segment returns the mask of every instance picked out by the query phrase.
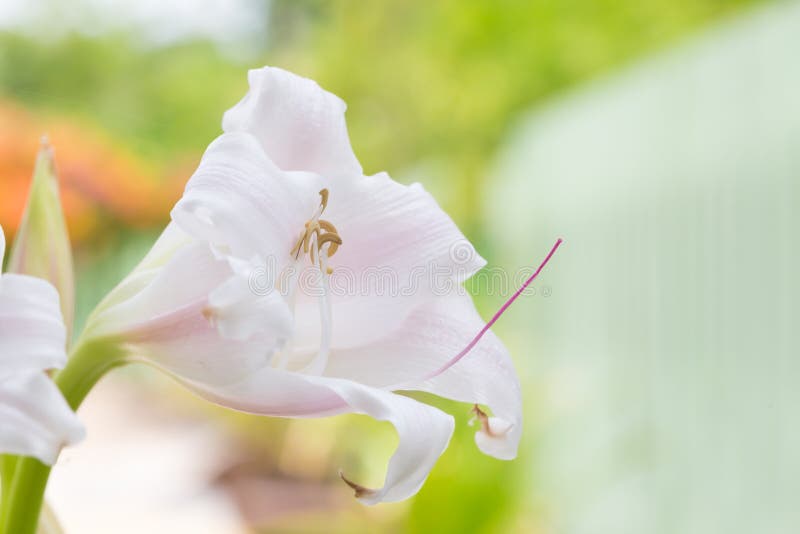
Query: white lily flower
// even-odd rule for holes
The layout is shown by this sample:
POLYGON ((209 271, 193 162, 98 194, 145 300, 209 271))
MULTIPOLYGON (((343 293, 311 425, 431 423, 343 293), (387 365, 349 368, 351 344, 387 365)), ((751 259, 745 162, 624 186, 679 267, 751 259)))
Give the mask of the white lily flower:
MULTIPOLYGON (((0 452, 35 457, 47 464, 54 463, 62 447, 76 442, 83 438, 84 430, 76 415, 70 408, 58 388, 44 371, 63 367, 66 362, 66 330, 59 306, 59 295, 55 288, 45 280, 25 275, 7 273, 0 275, 0 452)), ((5 237, 0 227, 0 266, 5 252, 5 237)))
POLYGON ((365 504, 405 499, 417 492, 453 434, 454 419, 435 408, 392 392, 398 390, 420 390, 474 404, 481 423, 475 442, 484 453, 503 459, 515 458, 522 427, 520 387, 507 350, 486 326, 459 285, 486 263, 421 185, 403 186, 384 173, 365 177, 351 149, 344 118, 345 104, 312 81, 278 69, 266 68, 249 73, 250 90, 245 98, 223 116, 223 134, 210 145, 172 213, 172 221, 143 262, 99 307, 87 326, 87 336, 120 340, 134 357, 163 368, 209 400, 240 410, 269 416, 314 417, 353 412, 392 422, 400 439, 382 488, 373 490, 348 481, 365 504), (373 275, 383 272, 399 285, 381 288, 373 275), (488 405, 494 415, 486 416, 476 404, 488 405))

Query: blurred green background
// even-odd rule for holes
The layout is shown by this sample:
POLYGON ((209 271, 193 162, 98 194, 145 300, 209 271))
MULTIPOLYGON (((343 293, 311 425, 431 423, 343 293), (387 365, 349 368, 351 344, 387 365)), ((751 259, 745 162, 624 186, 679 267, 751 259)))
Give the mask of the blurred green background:
MULTIPOLYGON (((491 263, 517 267, 546 252, 557 234, 496 222, 503 214, 486 203, 501 191, 512 197, 517 189, 501 188, 505 166, 497 163, 525 119, 580 88, 602 80, 650 56, 677 46, 728 20, 744 20, 759 9, 753 1, 691 0, 638 0, 374 2, 254 1, 179 3, 142 1, 135 6, 97 1, 27 3, 19 0, 0 8, 0 223, 11 234, 19 219, 39 134, 46 131, 53 137, 78 264, 78 326, 97 301, 139 260, 168 219, 168 211, 208 143, 220 133, 221 114, 246 92, 246 69, 270 63, 312 78, 348 103, 347 117, 352 144, 367 173, 385 170, 400 182, 420 181, 429 189, 491 263)), ((467 406, 429 399, 457 416, 457 435, 418 496, 408 502, 366 510, 348 499, 314 498, 308 487, 322 487, 326 495, 347 493, 335 477, 338 466, 366 481, 378 479, 394 442, 391 429, 359 417, 341 417, 331 421, 279 421, 234 414, 204 405, 142 369, 127 373, 126 380, 148 383, 151 404, 176 401, 186 418, 202 412, 244 452, 213 484, 223 486, 236 503, 243 522, 263 532, 578 532, 560 519, 571 509, 546 489, 538 431, 553 417, 542 404, 542 380, 533 373, 541 347, 528 335, 527 310, 538 307, 538 317, 547 313, 551 302, 537 297, 496 329, 513 350, 526 394, 526 435, 519 459, 508 464, 481 456, 473 445, 467 406), (307 495, 299 505, 262 512, 258 487, 240 482, 253 479, 283 482, 289 495, 299 480, 307 495)), ((474 289, 486 317, 502 299, 474 289)), ((549 201, 528 190, 531 211, 549 201)), ((556 215, 547 231, 566 232, 556 215)), ((525 165, 515 170, 526 183, 525 165)), ((570 440, 590 437, 568 434, 570 440)))

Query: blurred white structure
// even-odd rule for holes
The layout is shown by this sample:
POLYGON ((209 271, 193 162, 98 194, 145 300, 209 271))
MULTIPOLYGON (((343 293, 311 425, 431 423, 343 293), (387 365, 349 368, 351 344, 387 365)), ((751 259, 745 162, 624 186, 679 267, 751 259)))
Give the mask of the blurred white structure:
POLYGON ((269 2, 260 0, 180 0, 175 1, 151 0, 139 0, 132 2, 117 0, 74 0, 65 3, 58 0, 1 0, 0 5, 0 29, 11 29, 34 35, 41 39, 52 39, 74 32, 86 35, 98 35, 111 32, 130 32, 149 45, 160 46, 193 39, 209 39, 223 51, 238 57, 258 54, 262 50, 269 14, 269 2))
MULTIPOLYGON (((66 534, 183 534, 242 534, 248 531, 244 526, 236 505, 227 493, 211 484, 228 463, 230 443, 222 430, 207 419, 194 419, 172 406, 162 406, 170 397, 164 394, 165 387, 145 387, 113 372, 98 385, 81 408, 79 414, 87 429, 87 438, 75 447, 66 449, 55 466, 47 489, 47 497, 66 534)), ((155 377, 159 384, 166 383, 167 378, 155 377)))
POLYGON ((554 533, 786 534, 800 530, 800 324, 800 252, 800 2, 775 3, 709 32, 687 44, 595 84, 529 117, 514 135, 494 174, 502 184, 491 197, 487 219, 498 249, 507 252, 506 267, 529 264, 560 235, 566 242, 539 283, 552 287, 552 296, 525 298, 501 325, 503 335, 518 336, 517 355, 540 388, 530 396, 531 410, 545 415, 538 427, 527 430, 542 461, 534 481, 552 505, 554 533))

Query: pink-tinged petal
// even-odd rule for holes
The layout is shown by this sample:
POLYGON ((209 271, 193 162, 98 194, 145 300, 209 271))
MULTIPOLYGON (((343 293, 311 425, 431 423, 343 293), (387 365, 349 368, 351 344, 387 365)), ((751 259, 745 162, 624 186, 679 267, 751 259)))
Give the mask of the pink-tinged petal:
POLYGON ((55 288, 44 280, 24 275, 7 274, 0 276, 0 372, 5 373, 23 370, 34 370, 39 371, 63 367, 66 362, 66 331, 59 305, 59 296, 55 288))
POLYGON ((36 457, 44 463, 51 464, 55 462, 62 447, 78 442, 84 437, 84 430, 76 415, 70 408, 58 389, 44 372, 31 370, 0 376, 0 452, 4 453, 36 457))
POLYGON ((145 257, 129 275, 115 288, 107 295, 94 311, 92 315, 97 315, 109 308, 133 297, 147 286, 160 273, 162 268, 171 260, 178 251, 191 243, 193 238, 181 230, 174 222, 170 222, 145 257))
POLYGON ((476 436, 476 444, 485 453, 501 459, 515 458, 522 427, 520 388, 509 353, 497 337, 490 330, 462 359, 438 376, 427 378, 468 344, 484 324, 468 295, 451 295, 430 300, 414 310, 398 329, 383 339, 361 347, 334 350, 325 374, 349 379, 375 387, 425 391, 458 401, 488 405, 492 412, 488 427, 481 425, 476 436))
POLYGON ((285 417, 316 417, 347 413, 365 414, 378 420, 391 422, 399 435, 399 444, 389 463, 383 487, 376 489, 368 489, 349 481, 359 499, 366 504, 399 501, 412 496, 419 490, 436 461, 446 448, 452 435, 454 424, 452 417, 436 409, 409 398, 347 380, 287 372, 271 368, 264 368, 248 376, 243 380, 220 388, 196 383, 188 385, 202 396, 221 405, 256 414, 285 417))
POLYGON ((317 209, 320 201, 319 192, 323 187, 320 177, 308 173, 283 171, 274 165, 263 151, 257 140, 250 134, 240 132, 220 135, 207 149, 198 168, 188 183, 184 195, 172 211, 172 219, 184 231, 195 238, 212 244, 219 252, 244 260, 274 261, 274 265, 281 266, 288 264, 291 251, 307 221, 317 209))
POLYGON ((123 300, 115 299, 116 303, 106 307, 92 318, 87 327, 87 338, 108 337, 120 339, 133 357, 149 362, 188 379, 214 383, 225 383, 237 380, 254 369, 258 369, 268 362, 277 340, 270 336, 286 315, 285 304, 271 308, 279 319, 274 321, 262 314, 265 330, 254 337, 253 344, 224 339, 208 317, 209 295, 235 275, 226 260, 216 256, 207 243, 195 241, 179 249, 142 289, 123 300))
POLYGON ((348 176, 361 177, 362 170, 351 148, 344 116, 346 104, 336 96, 324 90, 314 81, 277 68, 265 67, 248 72, 249 91, 241 101, 225 113, 223 120, 223 131, 228 132, 246 131, 258 139, 267 155, 283 170, 311 171, 329 177, 348 176))
MULTIPOLYGON (((384 173, 357 181, 331 183, 328 207, 321 217, 335 225, 343 243, 328 263, 333 269, 330 280, 332 306, 334 313, 332 347, 337 348, 358 346, 380 339, 399 326, 412 310, 433 297, 458 291, 461 283, 486 264, 448 215, 440 208, 434 198, 418 184, 407 186, 397 183, 384 173)), ((299 291, 296 309, 296 335, 300 346, 317 346, 320 331, 316 297, 312 290, 299 291)))
POLYGON ((133 359, 142 361, 182 378, 216 385, 233 383, 268 364, 278 343, 276 339, 262 338, 251 339, 246 342, 223 338, 215 327, 204 318, 200 307, 188 307, 166 318, 161 317, 127 333, 125 337, 125 346, 133 359))
POLYGON ((104 308, 87 327, 93 335, 113 335, 129 330, 132 325, 147 321, 153 322, 192 305, 198 307, 198 315, 202 316, 202 308, 206 305, 209 293, 230 277, 232 273, 227 263, 213 254, 208 244, 198 241, 194 241, 176 251, 166 264, 159 268, 145 285, 126 299, 117 299, 116 304, 104 308))
POLYGON ((437 409, 405 397, 369 387, 350 381, 325 379, 324 383, 345 400, 354 412, 368 415, 378 420, 391 422, 398 434, 399 440, 398 447, 389 462, 383 488, 369 489, 351 483, 360 501, 370 505, 382 502, 393 502, 407 499, 418 492, 436 462, 448 445, 454 429, 454 419, 437 409))
POLYGON ((211 292, 204 314, 217 329, 223 337, 238 340, 246 340, 258 334, 265 334, 278 338, 289 338, 293 328, 293 316, 287 304, 277 290, 273 289, 262 295, 257 288, 251 285, 252 277, 236 274, 211 292))
POLYGON ((6 244, 4 233, 4 232, 1 225, 0 228, 0 272, 2 271, 2 267, 4 259, 6 244))

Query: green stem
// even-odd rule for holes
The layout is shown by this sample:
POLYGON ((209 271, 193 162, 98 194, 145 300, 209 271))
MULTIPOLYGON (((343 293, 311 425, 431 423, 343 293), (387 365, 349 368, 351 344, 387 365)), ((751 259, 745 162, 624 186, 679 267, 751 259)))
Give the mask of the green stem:
POLYGON ((9 454, 0 455, 0 490, 7 491, 14 473, 16 462, 16 456, 9 454))
MULTIPOLYGON (((44 493, 51 468, 32 457, 22 457, 18 459, 8 494, 4 496, 3 516, 0 520, 0 534, 35 534, 43 501, 44 493)), ((111 342, 96 341, 77 345, 66 366, 54 379, 72 409, 76 410, 96 383, 109 371, 125 363, 124 353, 111 342)))
POLYGON ((16 467, 18 457, 10 454, 0 455, 0 518, 5 517, 8 504, 8 496, 16 467))

